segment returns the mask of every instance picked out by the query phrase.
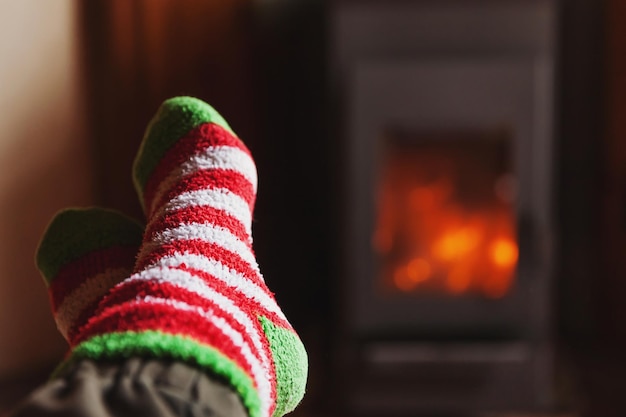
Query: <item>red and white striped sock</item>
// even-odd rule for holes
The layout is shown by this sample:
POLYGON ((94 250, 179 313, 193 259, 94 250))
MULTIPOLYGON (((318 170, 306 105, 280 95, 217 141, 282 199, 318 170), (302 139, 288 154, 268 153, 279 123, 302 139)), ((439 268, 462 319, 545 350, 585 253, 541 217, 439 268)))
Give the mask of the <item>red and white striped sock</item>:
POLYGON ((102 301, 96 314, 72 341, 74 358, 111 358, 138 355, 170 358, 190 362, 226 379, 239 394, 252 417, 280 416, 294 409, 304 394, 307 372, 307 355, 302 343, 280 309, 259 270, 252 247, 251 222, 257 186, 256 168, 249 151, 219 114, 205 102, 189 97, 178 97, 165 102, 149 126, 134 166, 134 180, 148 220, 134 274, 115 287, 102 301))
POLYGON ((36 258, 37 265, 47 285, 52 310, 57 327, 66 340, 74 338, 80 328, 93 314, 105 292, 131 274, 142 239, 143 228, 139 223, 115 211, 98 208, 86 208, 84 209, 67 209, 57 213, 45 231, 38 248, 36 258))

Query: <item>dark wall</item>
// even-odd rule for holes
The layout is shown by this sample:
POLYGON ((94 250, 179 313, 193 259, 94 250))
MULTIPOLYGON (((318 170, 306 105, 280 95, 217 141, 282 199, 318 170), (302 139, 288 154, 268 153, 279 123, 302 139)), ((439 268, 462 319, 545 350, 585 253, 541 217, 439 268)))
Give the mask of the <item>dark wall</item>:
POLYGON ((556 169, 557 199, 556 209, 559 267, 557 273, 556 294, 559 305, 559 331, 569 343, 577 343, 585 339, 599 337, 600 327, 602 279, 596 279, 606 272, 600 271, 601 257, 601 204, 603 192, 601 184, 602 174, 602 142, 605 118, 603 82, 604 54, 603 21, 604 16, 601 2, 582 0, 562 1, 560 36, 560 60, 557 73, 559 95, 557 117, 556 169))

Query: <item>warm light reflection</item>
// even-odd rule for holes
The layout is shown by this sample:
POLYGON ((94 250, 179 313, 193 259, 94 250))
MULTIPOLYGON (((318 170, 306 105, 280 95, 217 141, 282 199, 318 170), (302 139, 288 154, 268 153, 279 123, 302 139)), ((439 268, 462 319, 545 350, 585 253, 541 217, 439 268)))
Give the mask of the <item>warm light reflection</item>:
POLYGON ((509 292, 513 284, 518 257, 518 247, 516 241, 513 202, 515 180, 509 172, 498 172, 482 161, 472 160, 471 152, 459 151, 442 157, 442 153, 413 152, 404 149, 391 153, 384 170, 378 194, 378 221, 371 243, 383 262, 383 277, 396 290, 409 293, 442 292, 450 295, 479 294, 492 298, 501 298, 509 292), (449 161, 458 162, 457 167, 449 161))

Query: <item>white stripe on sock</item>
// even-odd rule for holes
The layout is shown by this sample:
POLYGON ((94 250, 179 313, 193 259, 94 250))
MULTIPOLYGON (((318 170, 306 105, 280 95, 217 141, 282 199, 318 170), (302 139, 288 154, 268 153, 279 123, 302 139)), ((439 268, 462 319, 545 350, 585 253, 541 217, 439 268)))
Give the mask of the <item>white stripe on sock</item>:
POLYGON ((129 276, 131 272, 130 268, 110 268, 87 279, 83 283, 68 294, 65 297, 57 309, 55 319, 58 328, 63 337, 67 340, 70 329, 76 325, 76 322, 80 315, 88 306, 96 301, 106 293, 113 286, 129 276))
POLYGON ((254 271, 260 275, 256 259, 250 248, 225 228, 209 224, 189 223, 191 224, 183 224, 175 228, 163 230, 154 234, 149 242, 143 245, 139 257, 139 264, 143 259, 160 246, 178 241, 193 240, 200 240, 204 242, 217 245, 233 253, 242 258, 254 271))
POLYGON ((222 188, 211 188, 184 192, 178 195, 163 205, 158 212, 150 216, 155 221, 163 217, 164 213, 170 213, 179 210, 194 207, 202 207, 207 206, 216 209, 224 211, 240 222, 244 227, 247 233, 251 236, 252 213, 249 206, 245 200, 228 189, 222 188))
POLYGON ((191 156, 187 161, 172 170, 164 180, 159 185, 151 204, 150 212, 155 209, 154 205, 162 198, 163 194, 169 190, 181 178, 201 170, 220 169, 229 169, 237 172, 241 174, 249 181, 255 193, 257 189, 257 173, 255 164, 251 157, 239 148, 228 146, 207 147, 199 154, 191 156))
MULTIPOLYGON (((234 269, 229 268, 218 260, 206 256, 180 252, 176 252, 160 259, 149 267, 161 266, 172 268, 177 268, 184 264, 190 268, 199 270, 207 273, 215 277, 243 294, 248 298, 257 301, 264 308, 269 311, 274 313, 286 321, 286 317, 273 298, 268 295, 267 292, 256 283, 234 269)), ((258 275, 261 280, 262 276, 258 275)))

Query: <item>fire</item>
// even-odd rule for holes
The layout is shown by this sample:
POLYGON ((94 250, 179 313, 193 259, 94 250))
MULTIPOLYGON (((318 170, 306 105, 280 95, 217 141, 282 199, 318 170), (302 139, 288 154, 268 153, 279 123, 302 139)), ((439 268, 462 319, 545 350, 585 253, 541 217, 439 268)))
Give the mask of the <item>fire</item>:
POLYGON ((493 264, 502 268, 510 268, 516 264, 518 256, 518 250, 515 242, 507 238, 501 238, 492 243, 490 247, 490 254, 493 264))
POLYGON ((480 230, 474 227, 465 227, 457 230, 453 230, 446 233, 434 242, 434 256, 440 260, 445 261, 451 261, 465 256, 473 251, 480 241, 481 235, 480 230))
POLYGON ((431 266, 427 261, 421 258, 417 258, 410 261, 408 264, 397 267, 394 273, 394 282, 398 289, 408 292, 412 290, 420 283, 428 280, 431 274, 431 266))
POLYGON ((454 294, 461 294, 466 292, 469 288, 472 283, 472 270, 465 265, 461 264, 456 266, 448 273, 445 284, 447 289, 454 294))
POLYGON ((515 232, 514 216, 510 201, 498 200, 499 196, 508 194, 494 192, 495 184, 502 188, 501 176, 490 179, 485 175, 479 177, 478 194, 481 198, 473 197, 467 198, 467 190, 474 191, 473 184, 463 177, 466 202, 460 197, 457 185, 460 175, 439 176, 435 179, 415 176, 416 166, 422 166, 417 160, 408 158, 401 154, 388 166, 379 193, 378 223, 372 239, 373 247, 383 261, 383 274, 394 289, 409 293, 428 291, 443 292, 450 295, 477 293, 491 298, 505 297, 512 287, 519 254, 515 232), (492 184, 491 193, 483 191, 490 180, 492 184))
POLYGON ((425 260, 420 258, 416 258, 410 262, 407 266, 407 273, 411 280, 417 283, 424 281, 428 279, 431 273, 431 268, 429 263, 425 260))

